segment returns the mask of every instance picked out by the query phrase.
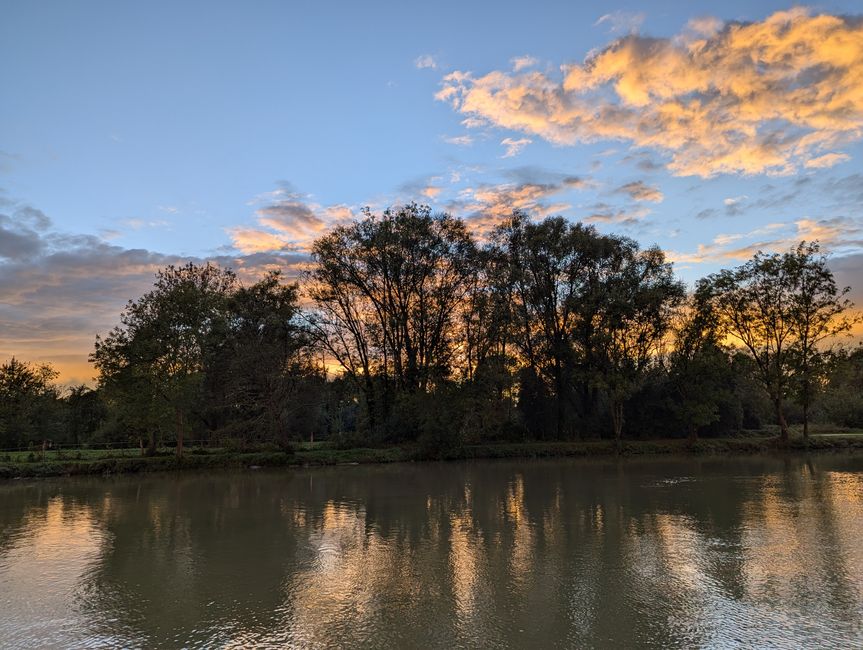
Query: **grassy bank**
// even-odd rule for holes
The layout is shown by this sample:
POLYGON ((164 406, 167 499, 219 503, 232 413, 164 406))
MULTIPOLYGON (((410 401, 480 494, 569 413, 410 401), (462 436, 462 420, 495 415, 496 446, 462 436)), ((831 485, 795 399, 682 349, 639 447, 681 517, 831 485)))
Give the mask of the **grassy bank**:
MULTIPOLYGON (((0 455, 0 479, 82 475, 100 475, 196 469, 242 469, 266 467, 313 466, 431 460, 442 460, 613 456, 616 452, 613 441, 582 441, 578 442, 535 442, 468 445, 441 453, 430 454, 416 447, 397 447, 338 449, 324 443, 301 445, 291 453, 279 451, 261 451, 243 452, 220 449, 192 449, 180 459, 167 452, 151 457, 141 457, 138 449, 102 450, 87 450, 72 453, 49 451, 44 454, 22 452, 0 455)), ((863 452, 863 434, 833 433, 811 437, 808 444, 798 437, 783 447, 775 437, 755 436, 742 438, 704 439, 694 442, 678 440, 625 441, 622 450, 623 456, 741 454, 780 453, 807 451, 818 452, 863 452)))

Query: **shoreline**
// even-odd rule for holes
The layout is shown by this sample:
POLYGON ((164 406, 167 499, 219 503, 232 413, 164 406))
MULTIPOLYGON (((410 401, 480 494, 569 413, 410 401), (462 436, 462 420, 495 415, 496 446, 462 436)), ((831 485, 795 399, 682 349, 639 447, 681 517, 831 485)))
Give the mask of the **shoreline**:
MULTIPOLYGON (((87 459, 0 460, 0 480, 77 476, 105 476, 168 471, 246 469, 285 467, 299 467, 492 459, 583 458, 607 458, 617 456, 614 441, 609 440, 592 441, 497 443, 470 445, 435 454, 429 454, 414 446, 340 449, 329 447, 301 448, 291 452, 271 451, 232 452, 223 450, 205 451, 191 450, 181 458, 168 454, 152 456, 109 455, 87 459)), ((727 438, 644 440, 629 440, 622 443, 621 457, 658 456, 707 456, 809 453, 863 453, 863 435, 854 434, 813 435, 807 445, 801 438, 794 438, 785 446, 776 437, 727 438)))

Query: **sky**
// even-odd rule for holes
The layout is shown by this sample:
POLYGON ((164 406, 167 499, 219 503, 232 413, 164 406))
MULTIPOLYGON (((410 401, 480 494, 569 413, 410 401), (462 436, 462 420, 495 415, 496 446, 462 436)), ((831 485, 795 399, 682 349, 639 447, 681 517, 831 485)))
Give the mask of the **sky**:
POLYGON ((770 1, 595 3, 561 2, 115 2, 0 2, 0 358, 54 363, 65 383, 90 382, 95 372, 86 362, 96 336, 114 327, 127 300, 146 292, 157 269, 169 263, 210 260, 234 268, 246 282, 274 267, 293 277, 308 263, 308 246, 322 231, 370 210, 416 201, 465 218, 479 238, 516 207, 536 216, 559 215, 662 247, 685 282, 745 261, 756 251, 785 251, 801 240, 819 239, 839 280, 863 306, 863 6, 858 0, 802 6, 770 1))

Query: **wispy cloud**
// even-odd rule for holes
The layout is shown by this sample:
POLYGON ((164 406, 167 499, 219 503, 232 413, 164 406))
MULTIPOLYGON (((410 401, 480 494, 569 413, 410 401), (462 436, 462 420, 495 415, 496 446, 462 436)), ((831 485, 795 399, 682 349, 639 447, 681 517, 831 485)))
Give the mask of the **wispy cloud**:
POLYGON ((829 168, 846 161, 850 159, 849 155, 842 153, 829 153, 806 161, 805 167, 814 169, 829 168))
POLYGON ((701 19, 673 38, 649 38, 635 34, 619 37, 581 63, 562 65, 562 79, 535 71, 496 71, 480 76, 458 70, 445 76, 438 97, 472 120, 471 126, 490 125, 543 138, 560 146, 608 139, 623 140, 668 156, 667 168, 675 174, 708 177, 718 174, 787 174, 805 166, 824 167, 841 161, 839 147, 863 137, 863 77, 859 61, 863 60, 863 20, 849 16, 813 15, 801 8, 775 13, 760 22, 722 24, 701 19))
POLYGON ((558 198, 562 194, 569 191, 584 189, 591 186, 590 181, 582 177, 552 173, 534 168, 520 168, 509 172, 512 182, 496 183, 481 183, 462 188, 453 199, 446 203, 446 209, 455 215, 467 219, 476 233, 481 237, 491 228, 512 215, 513 210, 524 210, 537 218, 565 211, 571 207, 569 203, 558 198))
POLYGON ((444 142, 455 145, 460 146, 471 146, 474 142, 473 136, 465 134, 466 135, 452 136, 445 136, 443 139, 444 142))
POLYGON ((539 63, 539 59, 528 55, 514 57, 510 60, 514 72, 519 72, 527 68, 533 67, 539 63))
POLYGON ((837 217, 814 219, 806 217, 787 223, 771 223, 747 232, 740 233, 718 234, 710 243, 698 245, 695 251, 687 253, 672 251, 668 252, 669 260, 679 263, 725 263, 746 261, 759 251, 770 252, 778 252, 790 249, 801 241, 819 241, 825 249, 843 253, 853 252, 863 247, 863 219, 850 217, 837 217))
POLYGON ((592 212, 586 216, 583 220, 588 223, 594 223, 615 224, 625 226, 631 226, 638 223, 651 213, 650 209, 642 207, 615 207, 600 203, 594 206, 592 212))
POLYGON ((646 202, 653 202, 658 203, 663 201, 664 197, 663 193, 657 188, 648 185, 642 181, 637 181, 624 184, 615 190, 615 193, 628 195, 632 200, 646 202))
POLYGON ((617 10, 613 12, 602 15, 594 24, 594 26, 607 26, 609 33, 633 33, 637 32, 643 23, 646 17, 644 13, 635 13, 617 10))
POLYGON ((504 146, 506 150, 502 157, 507 158, 516 156, 523 148, 532 143, 532 140, 528 138, 523 138, 515 139, 507 137, 501 140, 500 144, 504 146))

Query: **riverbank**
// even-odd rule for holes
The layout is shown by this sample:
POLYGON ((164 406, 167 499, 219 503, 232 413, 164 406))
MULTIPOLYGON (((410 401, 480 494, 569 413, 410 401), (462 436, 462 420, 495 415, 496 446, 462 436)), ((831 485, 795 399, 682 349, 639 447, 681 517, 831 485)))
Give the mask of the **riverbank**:
MULTIPOLYGON (((82 475, 106 475, 164 471, 220 469, 251 469, 268 467, 314 466, 447 460, 572 457, 607 457, 616 455, 614 441, 498 443, 467 445, 441 453, 431 454, 410 446, 397 447, 338 449, 325 444, 303 445, 291 452, 275 451, 259 451, 243 452, 218 449, 191 449, 181 459, 168 453, 147 457, 136 455, 138 450, 110 450, 69 453, 48 451, 42 458, 34 453, 0 456, 0 479, 29 478, 82 475)), ((665 455, 776 454, 805 451, 822 453, 863 452, 863 434, 831 434, 811 436, 808 444, 798 437, 783 446, 776 437, 758 437, 687 440, 630 440, 623 443, 621 456, 665 455)))

